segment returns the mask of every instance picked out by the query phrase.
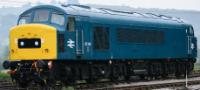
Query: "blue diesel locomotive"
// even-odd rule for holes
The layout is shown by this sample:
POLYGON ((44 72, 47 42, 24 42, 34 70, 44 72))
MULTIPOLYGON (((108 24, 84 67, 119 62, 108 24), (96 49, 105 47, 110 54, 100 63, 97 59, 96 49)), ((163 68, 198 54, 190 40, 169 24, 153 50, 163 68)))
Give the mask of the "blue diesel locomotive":
POLYGON ((192 25, 186 23, 179 18, 149 13, 144 13, 120 11, 103 8, 97 8, 81 5, 63 5, 59 6, 47 5, 40 5, 27 10, 19 16, 18 25, 12 28, 10 32, 10 55, 9 61, 5 61, 3 65, 5 69, 10 69, 10 74, 13 80, 15 80, 20 86, 26 86, 32 82, 37 82, 42 85, 54 85, 58 81, 65 83, 73 83, 79 80, 85 80, 88 82, 96 81, 103 78, 107 78, 111 80, 120 80, 124 79, 126 80, 130 79, 130 76, 140 76, 141 78, 150 77, 152 78, 157 77, 167 77, 169 74, 178 77, 192 71, 197 55, 197 42, 192 25))

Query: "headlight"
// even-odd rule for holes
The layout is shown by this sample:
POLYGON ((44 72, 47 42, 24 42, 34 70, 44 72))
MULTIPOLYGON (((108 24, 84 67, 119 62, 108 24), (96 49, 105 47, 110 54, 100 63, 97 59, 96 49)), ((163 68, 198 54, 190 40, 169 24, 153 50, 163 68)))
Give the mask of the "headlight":
POLYGON ((37 41, 35 41, 35 46, 38 46, 39 44, 39 42, 37 41))
POLYGON ((24 46, 24 42, 22 40, 20 43, 20 46, 24 46))

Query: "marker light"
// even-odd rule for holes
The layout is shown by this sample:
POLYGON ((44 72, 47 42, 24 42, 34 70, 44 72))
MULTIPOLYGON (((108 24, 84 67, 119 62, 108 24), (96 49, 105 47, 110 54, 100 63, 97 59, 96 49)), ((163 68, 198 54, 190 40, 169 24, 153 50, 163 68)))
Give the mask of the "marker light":
POLYGON ((48 68, 51 69, 52 69, 53 65, 52 63, 54 62, 50 61, 48 63, 48 68))

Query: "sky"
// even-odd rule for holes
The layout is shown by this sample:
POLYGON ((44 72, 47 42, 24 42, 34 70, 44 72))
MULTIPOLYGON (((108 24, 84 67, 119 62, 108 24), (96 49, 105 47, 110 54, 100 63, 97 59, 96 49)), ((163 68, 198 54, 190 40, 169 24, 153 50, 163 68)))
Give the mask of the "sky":
MULTIPOLYGON (((80 4, 94 4, 105 5, 109 5, 128 6, 136 8, 155 8, 166 9, 170 9, 187 10, 193 10, 200 11, 200 0, 79 0, 80 4)), ((40 1, 42 3, 49 3, 52 1, 50 0, 0 0, 0 6, 20 6, 27 3, 36 3, 40 1)), ((55 0, 55 1, 64 3, 65 2, 69 0, 55 0)))

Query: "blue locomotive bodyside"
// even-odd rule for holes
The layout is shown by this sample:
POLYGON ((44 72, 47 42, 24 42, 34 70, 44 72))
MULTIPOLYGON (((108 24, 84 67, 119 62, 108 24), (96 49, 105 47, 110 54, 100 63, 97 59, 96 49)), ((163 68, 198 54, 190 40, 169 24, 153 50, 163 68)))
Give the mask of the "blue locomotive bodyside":
MULTIPOLYGON (((106 9, 100 8, 94 8, 86 6, 77 5, 57 6, 44 5, 42 6, 38 6, 30 9, 21 14, 20 17, 24 16, 30 14, 30 17, 28 23, 40 23, 49 25, 53 26, 57 28, 57 50, 58 54, 57 59, 64 60, 75 60, 79 59, 84 60, 118 60, 127 59, 131 60, 138 59, 150 59, 148 60, 157 59, 168 59, 172 58, 174 59, 195 58, 197 54, 197 43, 192 26, 183 22, 179 19, 162 15, 158 16, 151 14, 142 14, 134 12, 123 12, 106 9), (40 10, 45 10, 49 12, 46 22, 34 22, 35 13, 40 10), (63 25, 56 24, 51 22, 53 16, 51 15, 56 12, 59 15, 63 15, 63 25)), ((20 23, 20 18, 19 23, 20 23)))

